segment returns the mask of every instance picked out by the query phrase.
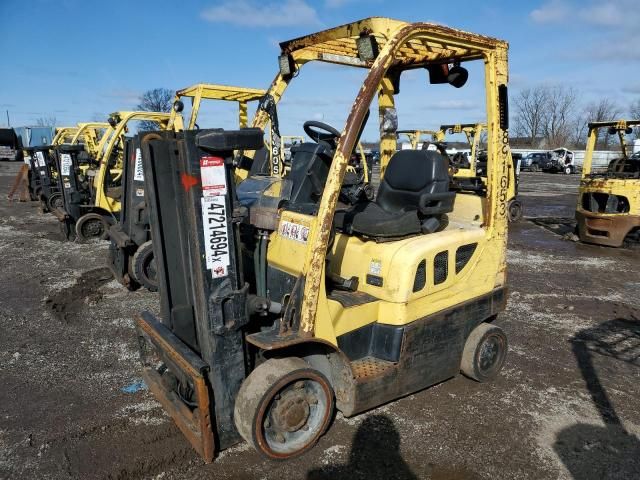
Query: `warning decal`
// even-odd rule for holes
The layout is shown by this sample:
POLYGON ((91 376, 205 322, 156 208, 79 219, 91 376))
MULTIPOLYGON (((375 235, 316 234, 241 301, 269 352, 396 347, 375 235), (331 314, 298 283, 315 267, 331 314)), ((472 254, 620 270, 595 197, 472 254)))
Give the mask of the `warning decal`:
POLYGON ((62 176, 69 176, 70 174, 70 170, 72 163, 71 156, 68 154, 63 153, 60 157, 61 173, 62 176))
POLYGON ((230 263, 229 244, 227 221, 225 202, 225 197, 221 195, 217 195, 201 199, 202 205, 202 214, 206 263, 207 269, 211 270, 212 278, 218 278, 227 276, 230 263))
POLYGON ((308 239, 310 229, 306 226, 287 221, 282 221, 280 225, 279 232, 280 236, 285 238, 303 243, 306 243, 308 239))
POLYGON ((134 181, 144 181, 144 175, 142 159, 141 154, 141 150, 140 148, 136 148, 135 164, 134 169, 134 181))
POLYGON ((44 167, 46 166, 43 152, 39 151, 35 152, 35 153, 38 163, 38 164, 40 167, 44 167))
POLYGON ((201 171, 202 191, 203 197, 212 197, 220 195, 226 195, 227 191, 224 162, 224 158, 208 156, 210 157, 202 157, 200 160, 201 171))

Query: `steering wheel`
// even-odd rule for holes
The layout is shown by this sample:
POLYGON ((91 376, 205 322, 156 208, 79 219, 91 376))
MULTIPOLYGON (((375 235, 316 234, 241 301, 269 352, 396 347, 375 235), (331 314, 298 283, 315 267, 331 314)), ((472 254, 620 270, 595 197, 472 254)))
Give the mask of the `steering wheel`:
POLYGON ((338 138, 340 138, 341 134, 338 130, 327 124, 319 121, 311 120, 313 121, 306 121, 303 126, 304 131, 310 138, 316 142, 324 141, 329 143, 333 146, 335 146, 338 138))

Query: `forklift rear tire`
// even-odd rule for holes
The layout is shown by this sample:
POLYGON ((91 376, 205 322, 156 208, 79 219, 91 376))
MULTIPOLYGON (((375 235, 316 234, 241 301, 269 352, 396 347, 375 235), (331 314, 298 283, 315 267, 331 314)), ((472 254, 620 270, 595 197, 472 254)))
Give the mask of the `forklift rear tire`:
POLYGON ((508 220, 510 223, 520 221, 523 216, 523 208, 521 202, 517 200, 512 200, 508 206, 508 220))
POLYGON ((259 452, 269 458, 279 460, 288 459, 302 454, 312 448, 328 427, 334 413, 334 392, 326 377, 300 358, 290 357, 279 359, 270 359, 255 368, 242 384, 235 401, 234 418, 236 427, 243 438, 259 452))
POLYGON ((55 193, 51 195, 50 195, 47 201, 50 210, 54 210, 58 208, 62 208, 64 205, 62 194, 63 193, 55 193))
POLYGON ((486 323, 481 323, 472 331, 467 340, 464 347, 461 364, 461 370, 464 375, 479 382, 484 382, 489 381, 495 378, 503 367, 505 361, 508 348, 507 337, 502 329, 494 325, 486 323))
POLYGON ((154 260, 152 240, 149 240, 138 247, 132 258, 132 267, 130 272, 136 282, 143 286, 151 292, 156 292, 158 289, 158 280, 155 259, 154 260))
POLYGON ((96 213, 88 213, 81 216, 76 222, 75 228, 76 234, 76 240, 81 242, 93 239, 105 239, 109 228, 109 223, 105 217, 96 213))

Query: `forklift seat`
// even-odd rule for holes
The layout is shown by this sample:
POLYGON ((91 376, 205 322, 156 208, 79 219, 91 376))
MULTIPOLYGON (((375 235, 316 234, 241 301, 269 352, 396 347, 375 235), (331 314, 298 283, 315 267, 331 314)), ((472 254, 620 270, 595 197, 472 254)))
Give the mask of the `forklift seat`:
POLYGON ((438 152, 425 150, 402 150, 395 153, 390 160, 379 188, 376 201, 361 203, 349 209, 336 212, 334 224, 337 229, 349 234, 361 235, 378 239, 405 237, 422 233, 431 233, 436 231, 443 225, 442 216, 452 211, 456 192, 449 191, 448 160, 438 152))

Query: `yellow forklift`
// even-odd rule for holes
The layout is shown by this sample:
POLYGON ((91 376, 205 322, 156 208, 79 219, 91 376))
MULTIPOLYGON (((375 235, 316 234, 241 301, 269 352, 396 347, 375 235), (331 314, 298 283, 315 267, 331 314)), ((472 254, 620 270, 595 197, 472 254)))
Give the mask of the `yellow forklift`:
MULTIPOLYGON (((439 141, 443 141, 447 135, 463 133, 471 149, 469 154, 462 154, 458 152, 452 156, 451 160, 455 171, 454 178, 471 180, 476 177, 486 177, 486 151, 480 149, 483 134, 486 130, 486 123, 475 123, 448 125, 441 125, 436 137, 439 141)), ((515 160, 512 155, 509 165, 510 172, 507 186, 508 218, 509 222, 517 222, 523 218, 523 207, 521 202, 518 198, 518 192, 520 172, 520 160, 515 160)))
POLYGON ((302 126, 312 140, 292 149, 291 171, 286 175, 256 176, 239 172, 247 157, 262 148, 269 109, 259 108, 251 128, 236 131, 194 130, 141 135, 142 154, 147 181, 154 251, 158 269, 161 317, 144 312, 136 317, 145 382, 205 461, 243 439, 270 459, 287 459, 309 450, 330 425, 336 408, 348 417, 446 380, 461 372, 482 383, 498 376, 507 354, 507 335, 493 322, 506 304, 507 189, 510 159, 508 136, 507 42, 431 23, 408 23, 386 18, 369 18, 280 43, 279 72, 261 103, 276 102, 307 62, 328 62, 347 68, 366 68, 366 76, 342 129, 311 120, 302 126), (469 61, 483 65, 486 106, 488 171, 483 192, 450 189, 449 159, 436 150, 396 150, 398 116, 394 100, 404 70, 422 69, 434 89, 460 88, 467 82, 469 61), (346 170, 377 95, 382 179, 375 199, 344 206, 339 201, 346 170), (249 181, 262 188, 256 195, 245 195, 240 186, 249 181), (235 178, 249 177, 237 186, 235 178))
POLYGON ((640 120, 621 120, 615 121, 588 123, 589 130, 576 211, 577 229, 579 238, 583 242, 614 247, 621 247, 627 242, 631 244, 640 244, 640 153, 632 154, 626 137, 633 132, 633 127, 640 126, 640 120), (597 171, 593 166, 593 155, 597 142, 603 131, 605 135, 618 135, 622 155, 609 163, 605 170, 597 171))
POLYGON ((123 152, 126 134, 130 123, 137 121, 153 121, 158 123, 161 129, 167 128, 171 114, 167 113, 140 111, 122 111, 111 114, 108 121, 110 127, 103 135, 97 147, 98 155, 96 168, 81 169, 84 145, 60 145, 60 172, 63 196, 63 206, 52 211, 60 222, 64 236, 68 239, 75 238, 80 241, 96 238, 106 238, 109 226, 116 222, 120 211, 123 152))
POLYGON ((81 122, 77 124, 78 128, 77 133, 71 138, 70 145, 83 144, 88 155, 94 159, 98 157, 100 141, 108 134, 111 126, 108 122, 81 122))
MULTIPOLYGON (((109 228, 110 249, 109 254, 109 266, 117 280, 129 289, 134 290, 142 286, 151 291, 157 291, 156 267, 154 259, 148 211, 145 196, 145 181, 139 142, 137 137, 127 140, 125 159, 131 157, 136 159, 124 163, 119 221, 109 228)), ((202 100, 212 100, 236 103, 238 107, 238 127, 247 127, 247 103, 258 100, 267 92, 258 89, 212 84, 197 84, 176 92, 170 119, 167 128, 180 132, 183 128, 182 114, 185 110, 184 99, 191 99, 191 107, 187 125, 189 129, 199 128, 197 122, 202 100)))

